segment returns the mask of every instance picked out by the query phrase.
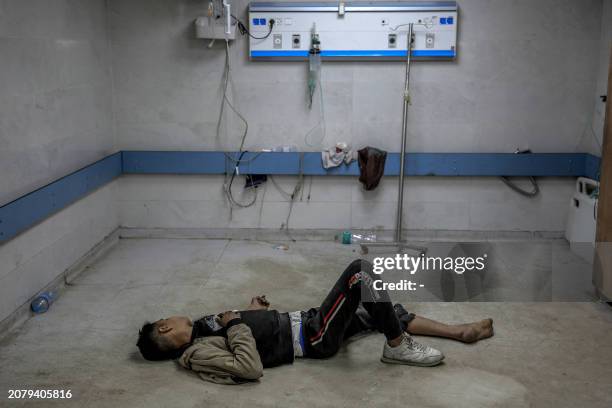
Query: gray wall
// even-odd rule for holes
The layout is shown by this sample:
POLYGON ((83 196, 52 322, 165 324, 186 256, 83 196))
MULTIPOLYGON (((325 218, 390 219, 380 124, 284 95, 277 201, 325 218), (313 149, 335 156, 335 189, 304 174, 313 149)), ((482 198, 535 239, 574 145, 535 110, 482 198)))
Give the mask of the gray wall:
POLYGON ((82 199, 4 244, 0 246, 0 323, 19 307, 29 302, 32 297, 74 264, 90 250, 116 229, 118 225, 117 207, 115 203, 115 181, 82 199))
MULTIPOLYGON (((455 62, 421 62, 414 65, 412 80, 413 103, 410 110, 408 151, 424 152, 511 152, 518 147, 541 152, 569 152, 585 150, 583 136, 592 119, 601 28, 602 0, 545 1, 461 0, 460 5, 459 59, 455 62)), ((225 115, 229 122, 217 139, 215 129, 221 96, 220 85, 225 51, 221 42, 208 50, 206 42, 193 39, 193 18, 204 14, 206 1, 168 0, 110 0, 109 13, 116 93, 118 146, 122 149, 237 149, 241 128, 235 116, 225 115)), ((491 230, 528 230, 563 231, 574 180, 541 178, 542 195, 533 201, 517 195, 495 179, 467 178, 414 178, 407 182, 406 227, 418 229, 491 230)), ((120 181, 119 208, 122 225, 137 227, 280 227, 289 211, 285 198, 269 185, 254 207, 234 211, 232 220, 222 193, 222 180, 217 177, 130 177, 120 181)), ((401 127, 403 68, 402 63, 352 62, 323 64, 324 108, 327 132, 324 147, 343 140, 359 148, 368 144, 398 152, 401 127)), ((250 123, 246 147, 252 149, 292 143, 302 150, 320 150, 317 132, 305 141, 305 134, 320 121, 318 105, 310 112, 305 105, 305 63, 257 63, 247 61, 247 41, 241 37, 231 45, 234 102, 250 123)), ((394 228, 396 179, 387 177, 377 191, 364 193, 354 178, 315 178, 311 200, 297 203, 292 214, 292 226, 304 228, 394 228)), ((245 17, 246 1, 233 2, 239 16, 245 17)), ((285 190, 291 190, 296 178, 280 178, 285 190)))
POLYGON ((601 101, 600 96, 607 94, 608 77, 610 60, 610 53, 612 45, 612 0, 604 0, 603 5, 600 48, 598 66, 597 83, 593 101, 594 107, 592 127, 588 129, 584 136, 584 145, 587 146, 584 150, 597 155, 601 155, 601 143, 603 140, 603 134, 606 104, 601 101))
MULTIPOLYGON (((531 200, 514 193, 495 178, 414 177, 406 179, 406 195, 404 205, 404 227, 416 230, 537 231, 562 231, 564 227, 571 194, 574 190, 574 180, 545 178, 540 180, 542 193, 537 199, 531 200)), ((286 221, 289 211, 288 199, 269 182, 259 192, 256 204, 248 208, 237 208, 231 213, 222 193, 223 180, 221 176, 128 176, 120 179, 117 192, 120 222, 121 226, 139 228, 256 228, 279 229, 286 221)), ((369 192, 362 189, 355 178, 335 177, 315 177, 311 189, 307 178, 303 196, 293 205, 289 227, 304 229, 365 229, 392 230, 395 225, 397 190, 397 177, 385 177, 377 189, 369 192), (309 190, 311 199, 307 199, 309 190)), ((297 181, 295 177, 276 177, 276 181, 285 192, 292 192, 297 181)), ((245 181, 235 181, 235 195, 243 201, 251 200, 251 195, 241 196, 240 191, 245 181)))
MULTIPOLYGON (((602 0, 461 0, 460 5, 459 59, 455 62, 415 63, 412 80, 413 104, 410 111, 410 134, 408 149, 412 151, 449 152, 507 152, 519 147, 541 152, 574 152, 592 114, 599 48, 602 0)), ((220 99, 220 82, 223 65, 223 45, 220 41, 210 50, 206 42, 193 39, 192 21, 203 13, 208 2, 189 0, 111 0, 109 12, 116 88, 118 142, 121 149, 199 149, 238 148, 240 132, 235 128, 218 139, 214 137, 220 99)), ((327 129, 326 146, 342 140, 361 146, 370 144, 397 152, 401 123, 403 67, 401 63, 331 63, 323 65, 323 87, 327 129)), ((231 47, 235 103, 250 123, 246 147, 268 147, 283 143, 296 145, 301 149, 315 150, 304 143, 304 135, 318 122, 318 110, 308 111, 305 102, 305 63, 248 63, 246 39, 240 38, 231 47)), ((233 2, 239 16, 245 17, 246 1, 233 2)))
POLYGON ((105 0, 5 0, 0 2, 0 162, 0 206, 55 179, 94 161, 112 152, 114 147, 110 66, 110 51, 107 37, 105 0))
MULTIPOLYGON (((2 0, 0 4, 0 205, 113 152, 114 146, 110 52, 106 27, 106 5, 104 0, 2 0)), ((118 226, 113 183, 101 189, 58 213, 0 247, 0 322, 68 268, 118 226)))

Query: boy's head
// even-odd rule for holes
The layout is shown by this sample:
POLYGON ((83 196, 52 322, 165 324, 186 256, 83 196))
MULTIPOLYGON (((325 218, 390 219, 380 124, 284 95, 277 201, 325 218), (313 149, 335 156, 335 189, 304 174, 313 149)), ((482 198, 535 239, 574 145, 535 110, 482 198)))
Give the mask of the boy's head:
POLYGON ((142 355, 145 359, 155 361, 172 359, 180 357, 186 346, 190 344, 193 327, 193 324, 190 318, 185 316, 173 316, 150 323, 148 322, 144 324, 139 333, 139 337, 137 345, 142 355))

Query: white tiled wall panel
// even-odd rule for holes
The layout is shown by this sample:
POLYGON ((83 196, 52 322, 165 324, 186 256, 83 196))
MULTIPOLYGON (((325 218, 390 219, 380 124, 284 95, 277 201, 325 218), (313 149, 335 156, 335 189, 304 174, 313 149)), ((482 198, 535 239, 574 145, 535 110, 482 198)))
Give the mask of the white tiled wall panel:
POLYGON ((7 0, 0 2, 0 206, 12 200, 113 152, 114 143, 110 51, 107 33, 106 1, 102 0, 7 0))
POLYGON ((71 266, 92 248, 118 227, 118 219, 115 202, 115 182, 113 182, 28 230, 0 247, 0 322, 37 292, 71 266))
MULTIPOLYGON (((0 206, 103 157, 114 151, 111 62, 107 28, 106 0, 5 0, 0 2, 0 206)), ((97 191, 0 246, 0 322, 68 268, 118 226, 113 183, 97 191)))
MULTIPOLYGON (((601 83, 603 59, 607 60, 610 2, 595 1, 463 0, 460 4, 459 58, 454 62, 420 62, 413 64, 408 132, 408 152, 511 152, 518 148, 530 148, 535 152, 597 151, 587 130, 596 106, 596 86, 601 83)), ((206 4, 181 0, 109 0, 109 17, 117 111, 117 140, 120 149, 237 149, 243 127, 228 109, 219 137, 215 132, 221 97, 220 83, 224 61, 224 44, 219 42, 209 49, 206 42, 194 39, 191 27, 194 17, 205 14, 206 4)), ((231 98, 250 123, 245 148, 252 149, 294 144, 298 149, 316 151, 343 140, 358 148, 370 145, 397 152, 400 144, 404 68, 402 63, 358 62, 323 63, 322 82, 326 135, 322 143, 316 143, 321 134, 317 129, 308 139, 304 137, 320 120, 319 98, 310 111, 306 105, 306 67, 304 63, 248 62, 246 40, 239 37, 231 46, 232 75, 231 98)), ((495 178, 411 178, 406 182, 405 226, 416 229, 563 230, 573 180, 540 179, 542 194, 533 201, 517 195, 495 178)), ((288 202, 270 183, 253 208, 230 211, 223 197, 221 177, 146 177, 127 177, 121 180, 119 204, 122 224, 137 227, 248 227, 279 228, 288 214, 288 202)), ((364 192, 354 178, 315 178, 310 200, 295 203, 289 225, 296 228, 394 228, 397 179, 386 178, 376 192, 364 192)), ((292 191, 296 177, 277 177, 282 189, 292 191)), ((238 16, 244 16, 248 1, 242 0, 231 3, 238 16)))
MULTIPOLYGON (((507 187, 497 178, 410 177, 405 181, 404 226, 411 229, 507 231, 564 231, 570 197, 574 189, 574 180, 565 178, 538 178, 542 194, 534 199, 524 198, 507 187)), ((230 206, 223 198, 223 176, 130 175, 119 179, 118 202, 121 226, 137 228, 279 228, 286 222, 289 209, 289 201, 270 180, 259 189, 256 203, 250 208, 235 208, 230 217, 230 206)), ((310 229, 333 228, 349 228, 394 229, 396 216, 397 177, 385 177, 375 191, 364 191, 355 177, 315 177, 311 187, 309 177, 305 178, 303 192, 294 203, 289 227, 310 229)), ((278 186, 285 192, 292 192, 298 178, 292 176, 274 177, 278 186)), ((241 194, 244 178, 238 176, 235 181, 235 198, 245 202, 250 201, 250 193, 241 194)), ((527 188, 531 187, 527 182, 519 180, 527 188)))

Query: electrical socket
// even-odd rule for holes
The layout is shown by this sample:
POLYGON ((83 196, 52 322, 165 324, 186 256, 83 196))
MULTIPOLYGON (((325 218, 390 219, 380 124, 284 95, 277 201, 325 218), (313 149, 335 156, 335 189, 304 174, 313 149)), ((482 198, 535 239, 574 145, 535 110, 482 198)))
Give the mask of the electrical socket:
POLYGON ((434 48, 435 40, 435 34, 433 33, 426 33, 426 48, 434 48))
POLYGON ((273 34, 273 48, 278 49, 282 49, 282 34, 273 34))
POLYGON ((301 48, 301 38, 300 34, 293 34, 292 37, 292 48, 297 49, 301 48))

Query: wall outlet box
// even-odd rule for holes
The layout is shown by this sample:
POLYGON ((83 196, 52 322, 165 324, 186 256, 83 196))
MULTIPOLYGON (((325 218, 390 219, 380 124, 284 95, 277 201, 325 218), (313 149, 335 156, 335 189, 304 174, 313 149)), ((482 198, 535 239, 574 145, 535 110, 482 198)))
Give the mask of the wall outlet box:
POLYGON ((319 37, 321 60, 405 60, 408 50, 407 32, 409 24, 413 24, 413 45, 411 49, 411 57, 416 60, 454 60, 457 55, 458 6, 455 1, 380 1, 331 2, 309 1, 289 2, 285 1, 250 2, 248 12, 250 25, 249 30, 253 36, 249 38, 249 58, 253 61, 261 60, 292 61, 308 59, 313 28, 319 37), (272 19, 280 21, 271 29, 265 23, 272 19))

